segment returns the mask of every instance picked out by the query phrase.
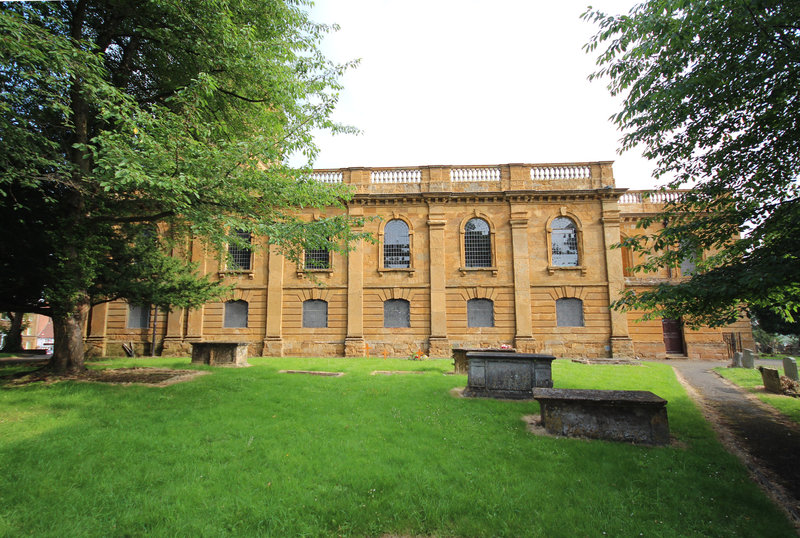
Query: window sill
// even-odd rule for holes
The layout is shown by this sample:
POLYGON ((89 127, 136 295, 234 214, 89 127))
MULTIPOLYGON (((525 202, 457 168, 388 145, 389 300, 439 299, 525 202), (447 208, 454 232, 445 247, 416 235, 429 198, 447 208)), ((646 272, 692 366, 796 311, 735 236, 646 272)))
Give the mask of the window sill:
POLYGON ((298 270, 296 274, 298 278, 302 278, 308 274, 313 275, 315 277, 319 275, 330 277, 333 272, 333 268, 326 268, 324 269, 312 269, 298 270))
POLYGON ((225 270, 223 271, 219 271, 218 274, 219 278, 230 277, 245 277, 245 276, 249 279, 254 279, 254 271, 250 270, 225 270))
POLYGON ((410 277, 416 270, 412 267, 407 267, 405 268, 381 268, 377 269, 380 276, 383 276, 383 273, 407 273, 410 277))
POLYGON ((551 266, 553 265, 547 267, 548 274, 553 275, 557 271, 580 271, 581 275, 585 276, 587 272, 587 266, 551 266))
POLYGON ((468 272, 491 272, 493 276, 497 276, 498 269, 495 265, 490 267, 460 267, 459 270, 464 277, 468 272))

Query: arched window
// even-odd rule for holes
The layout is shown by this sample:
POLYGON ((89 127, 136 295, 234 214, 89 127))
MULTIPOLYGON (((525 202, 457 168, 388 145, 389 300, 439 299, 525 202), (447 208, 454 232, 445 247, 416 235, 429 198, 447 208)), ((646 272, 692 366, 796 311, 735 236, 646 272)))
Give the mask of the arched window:
POLYGON ((245 300, 227 301, 224 306, 224 322, 223 327, 228 328, 246 328, 248 323, 248 304, 245 300))
POLYGON ((562 267, 579 266, 578 242, 577 229, 575 222, 569 217, 560 216, 554 219, 551 224, 552 265, 558 267, 562 267))
POLYGON ((466 223, 464 231, 464 259, 465 267, 471 268, 492 267, 492 250, 490 228, 488 223, 484 220, 480 218, 472 218, 466 223))
POLYGON ((494 327, 493 301, 489 299, 480 299, 479 298, 467 300, 467 327, 494 327))
POLYGON ((585 326, 583 310, 583 304, 582 300, 575 298, 561 298, 556 301, 557 327, 581 327, 585 326))
POLYGON ((410 302, 404 299, 391 299, 384 301, 384 328, 406 328, 410 327, 410 302))
POLYGON ((409 268, 411 259, 410 256, 410 245, 409 228, 407 223, 399 218, 388 221, 384 228, 384 244, 383 248, 384 264, 384 268, 409 268))
POLYGON ((328 304, 326 301, 317 299, 311 299, 303 302, 302 326, 305 328, 326 328, 328 325, 328 304))
POLYGON ((136 329, 148 328, 150 323, 150 317, 151 305, 144 305, 128 304, 128 315, 127 328, 136 329))
POLYGON ((244 245, 231 243, 228 246, 228 270, 235 271, 249 271, 251 268, 251 248, 249 247, 252 238, 250 232, 239 230, 235 234, 244 245))

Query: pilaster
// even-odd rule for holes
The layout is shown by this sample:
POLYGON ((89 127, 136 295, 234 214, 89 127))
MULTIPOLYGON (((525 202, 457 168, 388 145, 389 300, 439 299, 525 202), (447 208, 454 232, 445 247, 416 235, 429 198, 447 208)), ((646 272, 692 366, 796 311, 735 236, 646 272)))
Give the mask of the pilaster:
POLYGON ((283 289, 283 278, 285 258, 279 253, 276 247, 270 245, 268 257, 267 305, 265 334, 262 353, 266 356, 283 356, 282 323, 283 289))
MULTIPOLYGON (((618 243, 620 239, 620 213, 616 195, 610 194, 602 194, 602 221, 603 227, 609 302, 613 302, 620 297, 625 287, 621 248, 612 249, 611 245, 618 243)), ((628 358, 633 357, 633 345, 628 330, 627 317, 625 313, 615 309, 609 309, 611 332, 610 346, 612 358, 628 358)))
POLYGON ((166 313, 167 322, 166 334, 162 346, 162 356, 186 356, 191 354, 191 346, 184 339, 183 331, 184 323, 185 310, 181 308, 176 308, 171 311, 166 313))
POLYGON ((446 251, 445 236, 446 220, 443 210, 430 206, 427 224, 429 232, 429 263, 430 285, 430 324, 429 357, 449 357, 451 353, 447 335, 446 290, 446 251))
POLYGON ((519 341, 521 346, 530 347, 533 339, 532 333, 531 297, 528 237, 528 212, 521 208, 517 208, 512 205, 510 223, 512 234, 512 253, 514 273, 515 313, 516 325, 515 340, 519 341))
POLYGON ((85 353, 87 357, 101 357, 106 355, 107 351, 106 333, 107 329, 108 303, 103 303, 93 307, 91 311, 91 318, 86 339, 86 349, 85 353))
MULTIPOLYGON (((347 254, 347 281, 348 285, 347 294, 347 333, 345 341, 345 356, 352 357, 363 356, 365 345, 363 334, 363 291, 364 283, 363 260, 363 247, 362 242, 358 242, 353 250, 347 254)), ((348 207, 350 216, 355 217, 363 217, 363 208, 352 205, 348 207)), ((357 232, 361 229, 353 229, 357 232)))

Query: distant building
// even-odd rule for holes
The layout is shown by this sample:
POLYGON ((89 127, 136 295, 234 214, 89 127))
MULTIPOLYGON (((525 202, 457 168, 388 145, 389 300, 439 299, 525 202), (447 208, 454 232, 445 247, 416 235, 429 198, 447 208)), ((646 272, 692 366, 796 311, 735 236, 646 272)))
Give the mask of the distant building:
MULTIPOLYGON (((24 314, 24 321, 25 327, 22 332, 22 348, 26 350, 41 349, 45 349, 52 353, 54 340, 53 331, 52 318, 38 314, 24 314)), ((4 313, 0 313, 0 323, 3 327, 7 327, 10 323, 8 316, 4 313)), ((6 334, 0 334, 0 349, 5 343, 6 334)))
MULTIPOLYGON (((634 323, 640 314, 614 311, 608 305, 625 287, 640 287, 681 277, 681 271, 641 277, 628 274, 634 258, 626 251, 608 248, 633 231, 637 219, 656 210, 663 199, 643 200, 640 193, 616 188, 610 162, 560 164, 511 164, 495 166, 429 166, 398 168, 354 168, 315 171, 314 178, 326 183, 348 183, 356 193, 345 209, 352 216, 381 217, 365 224, 377 243, 363 243, 346 257, 323 250, 306 252, 301 265, 291 264, 274 250, 229 249, 228 255, 208 256, 200 244, 192 248, 192 258, 206 272, 236 287, 230 299, 190 311, 156 312, 149 307, 118 301, 93 307, 88 325, 87 350, 92 355, 121 355, 124 342, 147 354, 155 333, 156 350, 166 355, 188 355, 191 341, 247 341, 250 355, 292 356, 409 356, 420 349, 434 357, 450 357, 451 348, 514 346, 518 351, 551 353, 561 357, 659 357, 725 358, 733 346, 752 347, 752 336, 746 320, 724 329, 685 330, 679 319, 634 323)), ((328 211, 308 209, 299 211, 307 219, 321 218, 328 211)))

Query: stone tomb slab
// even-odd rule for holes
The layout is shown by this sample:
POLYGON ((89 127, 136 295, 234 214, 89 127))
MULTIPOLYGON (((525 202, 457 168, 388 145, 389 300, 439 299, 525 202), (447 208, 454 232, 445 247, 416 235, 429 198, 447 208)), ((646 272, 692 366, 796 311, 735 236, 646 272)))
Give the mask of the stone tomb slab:
POLYGON ((192 350, 192 357, 191 362, 194 364, 204 364, 214 366, 236 366, 240 367, 249 366, 247 359, 248 344, 239 342, 191 342, 192 350))
POLYGON ((452 350, 452 354, 454 361, 454 370, 455 374, 468 374, 468 368, 467 353, 474 352, 510 353, 515 353, 515 349, 509 348, 504 349, 502 348, 478 349, 462 348, 455 348, 452 350))
POLYGON ((542 424, 547 432, 562 436, 600 439, 654 445, 665 445, 669 443, 669 427, 666 407, 667 401, 648 391, 633 391, 535 388, 532 396, 540 403, 542 424))
POLYGON ((534 387, 552 387, 551 363, 556 358, 551 355, 493 352, 480 351, 467 353, 468 365, 468 384, 463 394, 466 397, 484 397, 510 399, 531 399, 534 387))
POLYGON ((302 374, 319 376, 330 377, 340 377, 346 374, 342 372, 314 371, 300 370, 280 370, 279 373, 296 374, 302 374))

